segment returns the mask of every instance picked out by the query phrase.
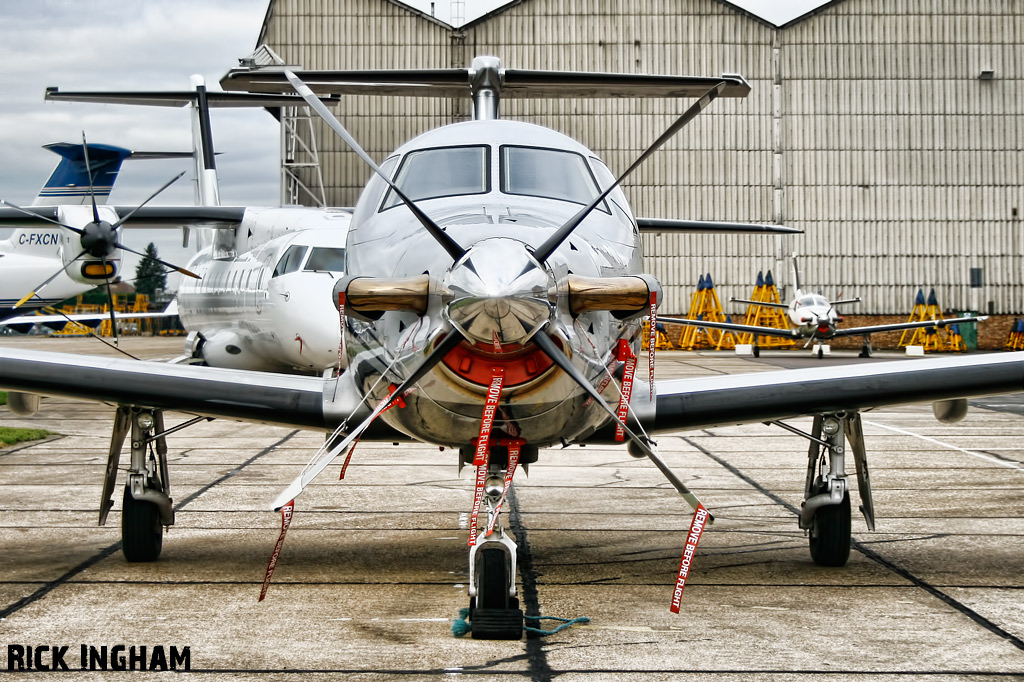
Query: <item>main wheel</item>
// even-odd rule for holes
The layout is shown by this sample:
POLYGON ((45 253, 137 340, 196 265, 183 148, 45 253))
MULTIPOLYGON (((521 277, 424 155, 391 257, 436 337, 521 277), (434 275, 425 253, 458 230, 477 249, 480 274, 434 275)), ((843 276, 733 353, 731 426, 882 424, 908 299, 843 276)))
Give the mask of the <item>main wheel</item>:
POLYGON ((758 358, 760 354, 760 349, 756 344, 753 348, 752 353, 753 353, 753 357, 758 358))
POLYGON ((815 512, 809 534, 809 545, 812 558, 816 564, 823 566, 837 567, 846 565, 849 557, 851 542, 851 510, 848 492, 840 504, 820 507, 815 512))
POLYGON ((124 491, 122 509, 122 552, 128 562, 154 562, 160 555, 162 548, 163 527, 159 510, 155 504, 145 501, 135 500, 127 486, 124 491))

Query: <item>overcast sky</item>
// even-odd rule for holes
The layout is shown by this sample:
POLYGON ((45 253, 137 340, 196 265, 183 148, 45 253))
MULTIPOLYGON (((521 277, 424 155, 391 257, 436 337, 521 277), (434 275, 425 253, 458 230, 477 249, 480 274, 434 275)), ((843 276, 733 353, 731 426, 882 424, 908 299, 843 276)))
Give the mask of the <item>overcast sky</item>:
MULTIPOLYGON (((89 140, 145 151, 191 150, 190 121, 187 110, 42 101, 47 85, 66 90, 188 89, 190 74, 201 74, 214 90, 221 76, 254 49, 269 0, 178 0, 174 2, 151 0, 39 0, 20 2, 5 0, 0 7, 0 58, 6 66, 0 78, 4 100, 0 112, 0 198, 29 205, 56 164, 57 157, 40 146, 54 141, 80 141, 84 129, 89 140)), ((215 110, 212 117, 222 202, 229 205, 264 205, 276 203, 279 197, 278 126, 269 114, 261 110, 215 110)), ((190 172, 158 198, 154 203, 191 204, 195 193, 189 160, 128 161, 124 164, 109 202, 121 205, 137 204, 182 169, 190 172)), ((732 0, 780 24, 821 4, 823 0, 732 0)), ((178 248, 178 238, 165 233, 155 240, 162 257, 177 262, 189 255, 178 248)), ((467 21, 503 3, 499 0, 466 0, 467 21)), ((126 236, 126 243, 141 250, 153 236, 150 232, 126 236)), ((437 0, 435 10, 446 19, 449 0, 437 0)), ((429 12, 430 0, 413 0, 407 3, 429 12)))

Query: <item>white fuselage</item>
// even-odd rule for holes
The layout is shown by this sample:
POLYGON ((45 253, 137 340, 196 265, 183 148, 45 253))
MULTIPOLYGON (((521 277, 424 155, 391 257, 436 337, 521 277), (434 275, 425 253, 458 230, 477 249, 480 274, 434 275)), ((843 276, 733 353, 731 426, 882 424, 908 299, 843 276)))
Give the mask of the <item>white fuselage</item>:
POLYGON ((830 339, 835 333, 837 324, 841 321, 841 317, 830 302, 821 295, 805 293, 798 290, 796 298, 790 303, 787 313, 792 323, 801 337, 830 339))
POLYGON ((338 364, 340 332, 338 313, 331 300, 334 283, 343 274, 344 248, 351 213, 344 210, 285 208, 249 208, 236 230, 204 230, 202 250, 186 266, 202 278, 198 280, 183 276, 178 295, 179 315, 192 340, 191 352, 211 366, 260 370, 318 372, 338 364))

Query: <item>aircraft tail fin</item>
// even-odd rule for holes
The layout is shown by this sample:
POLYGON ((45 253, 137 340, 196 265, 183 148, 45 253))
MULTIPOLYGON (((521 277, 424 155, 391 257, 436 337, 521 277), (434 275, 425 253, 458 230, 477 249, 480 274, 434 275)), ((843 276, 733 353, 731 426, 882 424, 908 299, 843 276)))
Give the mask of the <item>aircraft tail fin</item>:
MULTIPOLYGON (((33 201, 33 205, 44 205, 63 204, 82 205, 90 203, 90 173, 86 166, 84 145, 80 143, 58 142, 43 146, 62 158, 33 201)), ((187 157, 192 155, 186 152, 139 152, 112 145, 88 143, 88 155, 92 176, 92 191, 98 204, 105 203, 111 192, 123 161, 129 158, 140 159, 158 159, 187 157)))
MULTIPOLYGON (((44 145, 45 148, 59 155, 61 159, 33 202, 33 205, 74 204, 90 204, 90 176, 85 160, 85 152, 83 144, 60 142, 44 145)), ((111 191, 123 160, 132 155, 130 150, 110 145, 98 144, 88 144, 89 163, 92 173, 92 190, 98 203, 104 203, 111 191)))
POLYGON ((797 254, 794 252, 792 255, 792 265, 794 284, 796 291, 802 291, 802 287, 800 277, 800 272, 798 264, 797 254))

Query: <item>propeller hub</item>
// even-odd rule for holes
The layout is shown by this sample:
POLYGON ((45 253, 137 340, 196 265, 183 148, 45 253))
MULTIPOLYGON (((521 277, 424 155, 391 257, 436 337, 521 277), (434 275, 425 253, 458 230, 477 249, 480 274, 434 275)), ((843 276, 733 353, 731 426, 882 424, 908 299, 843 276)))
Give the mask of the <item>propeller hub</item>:
POLYGON ((117 246, 117 233, 112 224, 106 221, 101 220, 97 222, 91 222, 84 226, 81 237, 82 248, 90 255, 97 258, 102 258, 113 254, 117 246))
POLYGON ((444 312, 450 323, 468 339, 487 344, 524 344, 545 324, 551 319, 553 308, 548 298, 548 290, 554 287, 554 280, 549 271, 535 259, 522 242, 503 237, 487 239, 477 243, 453 265, 446 277, 445 285, 451 297, 444 312))

